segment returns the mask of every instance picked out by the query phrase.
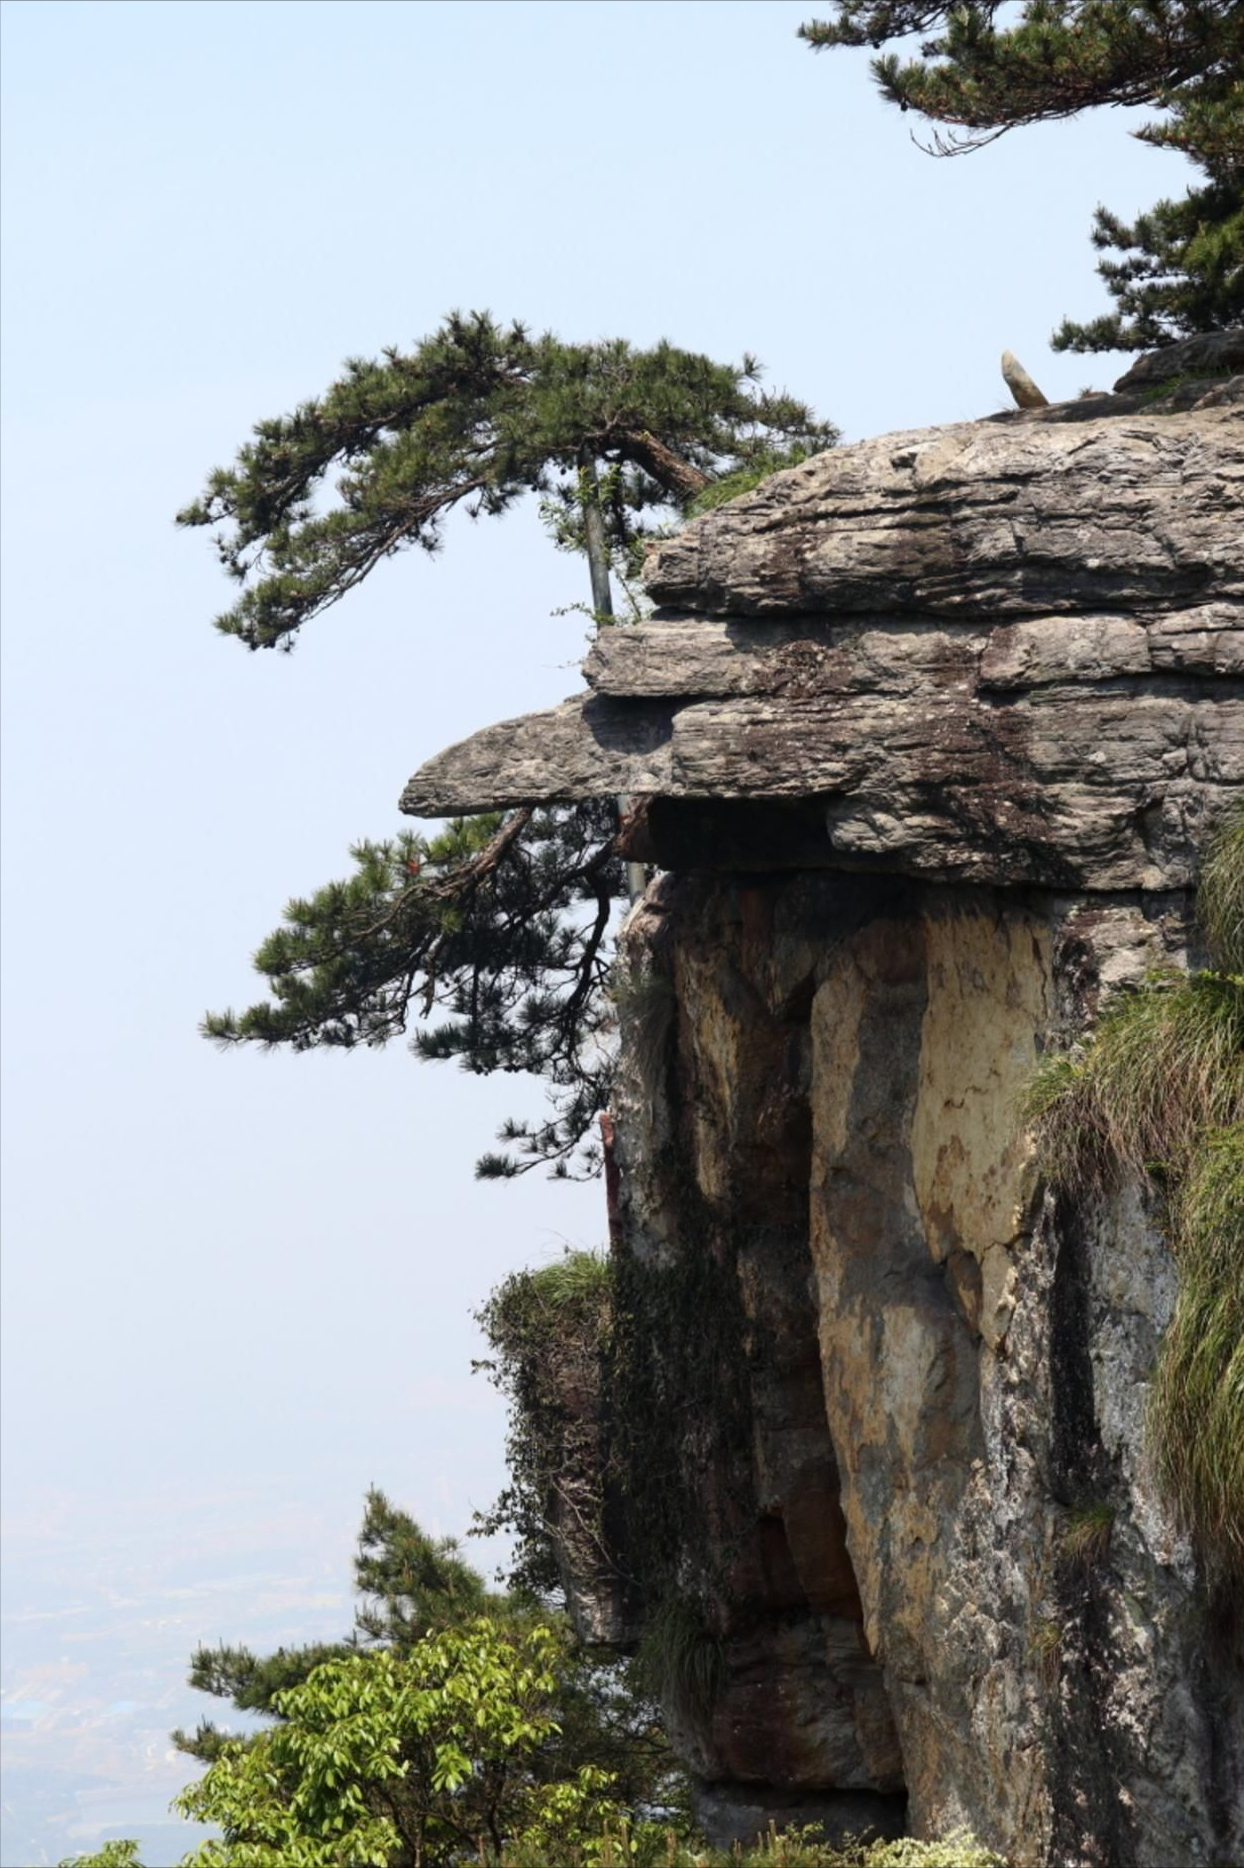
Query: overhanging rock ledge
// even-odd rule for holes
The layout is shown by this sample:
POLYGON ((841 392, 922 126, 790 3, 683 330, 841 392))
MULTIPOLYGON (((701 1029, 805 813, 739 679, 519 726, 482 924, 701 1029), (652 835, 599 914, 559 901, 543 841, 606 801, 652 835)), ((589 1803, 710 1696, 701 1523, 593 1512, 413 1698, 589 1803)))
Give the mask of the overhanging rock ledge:
MULTIPOLYGON (((824 453, 684 528, 650 554, 646 585, 663 608, 647 623, 602 630, 584 665, 590 689, 556 708, 489 727, 428 761, 406 786, 401 809, 422 817, 625 793, 678 802, 746 800, 817 806, 824 844, 809 860, 952 880, 1116 890, 1186 887, 1202 829, 1244 777, 1244 411, 1230 404, 1175 414, 973 423, 893 435, 824 453)), ((682 852, 688 815, 665 809, 652 822, 682 852)))

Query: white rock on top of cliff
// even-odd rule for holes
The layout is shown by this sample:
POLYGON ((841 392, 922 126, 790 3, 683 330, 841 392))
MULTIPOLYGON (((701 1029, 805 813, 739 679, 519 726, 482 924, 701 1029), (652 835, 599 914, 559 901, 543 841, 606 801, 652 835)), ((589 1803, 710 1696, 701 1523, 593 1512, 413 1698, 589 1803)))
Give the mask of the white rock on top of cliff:
POLYGON ((426 763, 407 786, 401 808, 425 816, 627 792, 671 799, 825 800, 828 862, 865 863, 936 878, 1114 889, 1181 887, 1191 879, 1200 830, 1244 777, 1244 413, 1226 405, 1184 413, 1043 421, 1029 416, 892 435, 830 451, 773 478, 658 544, 648 560, 648 591, 674 612, 601 632, 584 665, 592 691, 545 712, 485 729, 426 763))

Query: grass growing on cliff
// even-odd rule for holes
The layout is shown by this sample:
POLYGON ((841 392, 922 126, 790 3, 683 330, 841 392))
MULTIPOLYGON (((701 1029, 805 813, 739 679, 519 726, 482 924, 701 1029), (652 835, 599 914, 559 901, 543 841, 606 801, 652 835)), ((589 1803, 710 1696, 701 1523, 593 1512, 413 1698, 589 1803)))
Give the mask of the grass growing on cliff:
POLYGON ((559 1588, 558 1544, 569 1534, 581 1559, 593 1569, 608 1569, 604 1524, 607 1452, 603 1416, 603 1365, 611 1324, 611 1269, 606 1255, 579 1249, 537 1269, 515 1272, 496 1288, 476 1315, 493 1355, 480 1365, 511 1403, 505 1452, 511 1481, 488 1514, 477 1514, 477 1528, 488 1534, 509 1530, 517 1540, 511 1582, 539 1595, 559 1588), (553 1519, 562 1519, 563 1531, 556 1532, 553 1519))
POLYGON ((1101 1017, 1092 1038, 1079 1054, 1053 1054, 1043 1059, 1028 1089, 1024 1113, 1037 1129, 1048 1173, 1063 1185, 1082 1189, 1114 1178, 1121 1168, 1166 1179, 1184 1173, 1205 1132, 1244 1119, 1244 979, 1208 969, 1190 976, 1173 973, 1153 974, 1139 990, 1120 995, 1101 1017))
POLYGON ((640 1674, 647 1690, 662 1704, 670 1706, 686 1717, 703 1719, 710 1713, 725 1678, 722 1643, 709 1627, 698 1607, 673 1593, 658 1602, 646 1616, 639 1651, 640 1674))
POLYGON ((774 453, 713 480, 684 509, 684 518, 695 519, 753 490, 776 472, 798 465, 824 449, 795 445, 783 454, 774 453))
POLYGON ((1180 1279, 1175 1312, 1157 1356, 1147 1422, 1152 1453, 1168 1499, 1189 1531, 1216 1582, 1244 1575, 1244 808, 1236 806, 1207 848, 1197 906, 1215 966, 1188 977, 1164 973, 1114 1000, 1083 1047, 1044 1059, 1029 1088, 1025 1110, 1051 1179, 1073 1192, 1107 1185, 1127 1168, 1143 1177, 1160 1197, 1180 1279))
POLYGON ((1198 890, 1198 913, 1210 947, 1223 971, 1234 974, 1244 974, 1244 807, 1231 813, 1219 830, 1210 847, 1198 890))
POLYGON ((1210 1133, 1196 1154, 1174 1201, 1174 1228, 1180 1279, 1178 1302, 1155 1371, 1150 1407, 1154 1455, 1167 1492, 1183 1518, 1233 1575, 1244 1576, 1244 1123, 1210 1133))
POLYGON ((1105 1503, 1095 1503, 1072 1512, 1060 1540, 1060 1553, 1070 1562, 1084 1569, 1091 1569, 1104 1559, 1108 1551, 1115 1515, 1114 1507, 1105 1503))

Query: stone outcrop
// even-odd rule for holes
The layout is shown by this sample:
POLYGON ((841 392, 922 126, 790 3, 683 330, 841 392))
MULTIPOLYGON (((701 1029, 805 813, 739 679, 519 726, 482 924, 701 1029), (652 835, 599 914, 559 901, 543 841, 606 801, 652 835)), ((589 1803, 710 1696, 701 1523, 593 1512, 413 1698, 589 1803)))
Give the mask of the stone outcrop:
POLYGON ((845 447, 789 470, 661 543, 650 564, 651 621, 601 632, 587 660, 588 692, 545 714, 487 729, 421 768, 403 804, 425 814, 628 792, 637 799, 629 847, 662 869, 622 933, 622 1053, 608 1134, 611 1238, 634 1362, 629 1475, 635 1505, 618 1569, 643 1580, 646 1611, 688 1614, 714 1662, 706 1691, 669 1686, 669 1719, 715 1839, 748 1836, 772 1819, 932 1835, 964 1822, 1021 1868, 1239 1868, 1244 1862, 1244 1679, 1237 1647, 1211 1624, 1193 1553, 1168 1516, 1150 1470, 1144 1431, 1146 1381, 1176 1294, 1172 1259, 1136 1184, 1074 1202, 1043 1184, 1016 1102, 1039 1053, 1084 1031, 1108 996, 1154 967, 1196 964, 1191 887, 1204 830, 1244 782, 1244 418, 1202 380, 1195 412, 1045 409, 845 447))
POLYGON ((651 794, 664 801, 783 800, 818 803, 825 828, 820 860, 955 880, 1068 887, 1164 889, 1189 884, 1200 830, 1244 775, 1244 415, 1223 411, 1070 424, 967 424, 839 448, 773 478, 657 547, 647 587, 664 608, 646 625, 602 631, 585 667, 592 691, 553 710, 489 728, 425 764, 404 793, 403 809, 427 816, 542 799, 651 794))

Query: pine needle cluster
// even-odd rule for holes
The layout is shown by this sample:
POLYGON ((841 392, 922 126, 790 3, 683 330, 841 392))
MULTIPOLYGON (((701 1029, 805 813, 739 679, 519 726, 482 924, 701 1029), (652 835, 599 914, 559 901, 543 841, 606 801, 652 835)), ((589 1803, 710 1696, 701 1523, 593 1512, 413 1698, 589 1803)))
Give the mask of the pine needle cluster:
POLYGON ((266 939, 253 958, 273 995, 239 1012, 208 1013, 202 1033, 225 1047, 245 1042, 292 1049, 380 1047, 415 1025, 412 1047, 424 1060, 456 1060, 471 1072, 524 1071, 543 1077, 553 1099, 550 1116, 536 1123, 509 1121, 501 1131, 506 1150, 483 1155, 476 1170, 484 1177, 510 1177, 547 1162, 556 1176, 593 1172, 600 1158, 593 1125, 609 1094, 613 1009, 606 995, 611 917, 624 889, 613 808, 607 802, 456 820, 432 840, 411 833, 354 846, 354 873, 286 906, 283 925, 266 939))
POLYGON ((903 112, 914 111, 935 125, 931 148, 949 156, 979 147, 1017 126, 1068 117, 1098 105, 1154 105, 1167 114, 1134 133, 1151 146, 1179 150, 1199 167, 1205 180, 1179 200, 1163 200, 1129 224, 1101 206, 1090 236, 1103 257, 1098 269, 1116 306, 1111 313, 1082 323, 1065 319, 1053 338, 1054 348, 1087 351, 1156 347, 1186 336, 1230 327, 1244 316, 1244 10, 1233 0, 1025 0, 1017 19, 1000 26, 997 0, 926 6, 921 0, 837 0, 835 18, 806 22, 799 34, 813 49, 872 46, 872 73, 883 95, 903 112), (881 48, 914 33, 924 37, 917 56, 904 59, 881 48))

